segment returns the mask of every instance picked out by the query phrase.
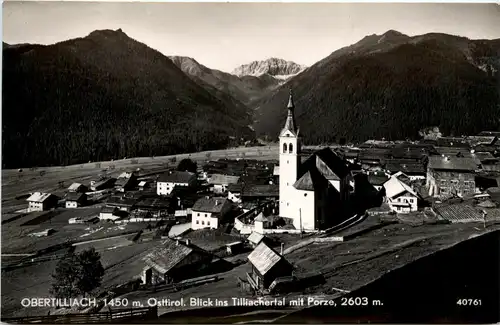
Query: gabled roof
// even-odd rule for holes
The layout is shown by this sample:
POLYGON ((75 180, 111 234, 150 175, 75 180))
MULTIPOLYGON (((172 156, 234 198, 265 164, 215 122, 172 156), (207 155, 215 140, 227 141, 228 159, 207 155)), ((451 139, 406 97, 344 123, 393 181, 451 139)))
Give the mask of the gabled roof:
POLYGON ((53 195, 49 193, 35 192, 26 200, 29 202, 39 202, 39 203, 43 202, 49 198, 53 195))
POLYGON ((222 185, 227 184, 234 184, 238 183, 240 177, 239 176, 235 176, 220 174, 213 174, 209 177, 208 182, 210 184, 218 184, 222 185))
POLYGON ((265 217, 263 213, 264 212, 260 212, 258 216, 254 219, 254 222, 264 222, 269 221, 268 218, 265 217))
POLYGON ((248 184, 244 186, 242 191, 241 196, 246 197, 274 197, 279 196, 279 186, 277 185, 261 185, 248 184))
POLYGON ((187 183, 186 184, 193 180, 197 176, 193 173, 184 171, 175 171, 171 173, 165 173, 160 176, 158 180, 158 182, 183 183, 187 183))
POLYGON ((116 209, 118 208, 114 207, 108 206, 104 206, 100 211, 100 213, 113 213, 118 210, 116 209))
POLYGON ((383 185, 386 191, 386 196, 389 198, 393 198, 403 193, 407 192, 411 194, 416 197, 418 196, 412 188, 400 180, 396 177, 393 176, 383 185))
POLYGON ((111 196, 106 203, 107 205, 112 206, 132 207, 136 202, 137 200, 132 198, 128 198, 124 196, 111 196))
POLYGON ((324 149, 317 151, 302 164, 299 168, 299 175, 298 179, 293 186, 297 189, 311 191, 315 189, 315 184, 319 184, 322 180, 325 181, 338 180, 349 175, 349 170, 345 161, 338 156, 329 148, 324 148, 324 149))
POLYGON ((400 171, 411 174, 425 174, 426 172, 424 163, 416 161, 412 161, 396 159, 386 159, 385 169, 391 173, 400 171))
POLYGON ((86 195, 83 193, 69 192, 66 197, 66 201, 77 201, 77 202, 85 198, 86 195))
POLYGON ((264 239, 264 235, 256 232, 252 232, 248 238, 246 239, 250 242, 254 244, 260 244, 260 242, 264 239))
POLYGON ((223 207, 230 202, 227 198, 217 197, 212 197, 208 198, 204 197, 197 200, 193 206, 191 210, 194 211, 207 212, 216 214, 221 212, 223 207))
POLYGON ((242 190, 244 185, 240 183, 236 184, 229 184, 227 188, 228 191, 230 192, 237 193, 241 193, 242 190))
POLYGON ((285 259, 265 243, 261 242, 252 252, 248 257, 248 259, 250 262, 257 270, 261 275, 264 275, 282 260, 285 259))
POLYGON ((181 242, 177 243, 175 240, 168 239, 160 246, 153 249, 144 259, 145 263, 159 272, 164 274, 167 273, 190 254, 194 251, 209 254, 196 246, 190 244, 189 246, 188 246, 181 242))
POLYGON ((68 187, 69 192, 70 191, 77 191, 79 188, 84 187, 82 184, 78 183, 74 183, 72 184, 68 187))

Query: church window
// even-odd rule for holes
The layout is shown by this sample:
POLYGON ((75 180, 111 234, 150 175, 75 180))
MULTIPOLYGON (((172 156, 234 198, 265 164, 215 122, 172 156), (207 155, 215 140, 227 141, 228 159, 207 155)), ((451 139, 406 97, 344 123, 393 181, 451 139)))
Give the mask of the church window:
POLYGON ((308 196, 307 195, 307 193, 304 193, 304 197, 308 196))
POLYGON ((293 151, 293 144, 290 143, 289 146, 289 153, 292 153, 293 151))
POLYGON ((285 142, 283 145, 283 153, 286 153, 287 151, 287 145, 285 142))

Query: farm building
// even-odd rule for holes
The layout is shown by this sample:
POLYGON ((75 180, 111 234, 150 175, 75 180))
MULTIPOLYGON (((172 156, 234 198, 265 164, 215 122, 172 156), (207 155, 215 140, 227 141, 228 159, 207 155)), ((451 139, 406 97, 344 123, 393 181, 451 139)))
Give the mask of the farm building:
POLYGON ((96 181, 91 181, 90 186, 91 190, 94 191, 99 191, 104 189, 111 188, 114 186, 116 179, 112 178, 102 178, 96 181))
POLYGON ((175 209, 174 208, 171 203, 171 199, 163 197, 150 197, 139 200, 134 206, 138 211, 143 212, 147 212, 151 213, 155 215, 162 215, 166 214, 173 213, 175 209))
POLYGON ((82 206, 86 204, 87 200, 87 198, 86 194, 82 193, 75 192, 71 192, 67 194, 65 202, 65 207, 68 208, 77 208, 82 206))
POLYGON ((227 189, 230 184, 237 184, 239 180, 240 176, 235 176, 220 174, 212 174, 208 179, 208 184, 209 184, 214 187, 213 188, 213 192, 219 194, 226 193, 227 189))
POLYGON ((134 188, 136 184, 136 177, 133 173, 129 172, 125 172, 121 174, 120 174, 115 183, 115 187, 117 191, 124 192, 130 190, 134 188))
POLYGON ((138 186, 140 191, 143 191, 149 188, 151 184, 151 182, 147 181, 142 181, 140 182, 139 182, 138 186))
POLYGON ((478 165, 472 158, 448 156, 431 156, 429 159, 429 163, 427 169, 427 177, 426 184, 430 196, 439 197, 449 195, 454 195, 463 196, 469 194, 473 194, 475 191, 475 175, 478 165))
POLYGON ((247 240, 251 247, 255 248, 262 242, 267 242, 266 238, 263 234, 253 231, 250 235, 247 239, 247 240))
POLYGON ((102 208, 99 215, 99 219, 102 220, 112 220, 112 221, 120 219, 121 217, 119 214, 119 209, 116 207, 114 207, 106 206, 102 208))
POLYGON ((251 201, 261 201, 269 199, 278 199, 280 194, 278 185, 260 185, 248 184, 243 187, 241 194, 241 199, 246 202, 251 201))
POLYGON ((145 266, 141 275, 141 278, 144 284, 152 284, 171 283, 190 278, 197 272, 210 264, 213 258, 211 254, 200 248, 192 244, 187 239, 185 244, 178 240, 167 239, 161 246, 154 249, 144 258, 145 266))
POLYGON ((157 181, 157 195, 168 195, 172 192, 174 188, 179 186, 184 187, 196 187, 197 183, 197 178, 196 174, 189 172, 174 171, 167 173, 161 175, 157 181))
POLYGON ((383 186, 386 192, 386 202, 392 210, 398 213, 408 213, 413 212, 418 210, 418 201, 420 198, 418 194, 407 184, 396 177, 392 176, 383 186))
POLYGON ((252 252, 248 257, 248 259, 252 266, 252 273, 247 275, 247 278, 254 283, 256 288, 263 289, 267 289, 271 284, 274 281, 278 278, 288 276, 292 276, 293 272, 293 266, 282 256, 265 243, 260 243, 252 252))
POLYGON ((73 184, 69 186, 68 191, 71 192, 84 193, 89 190, 88 189, 87 187, 79 183, 73 183, 73 184))
POLYGON ((235 242, 229 243, 225 245, 227 254, 233 255, 242 252, 244 247, 244 243, 241 241, 237 241, 235 242))
POLYGON ((232 204, 227 198, 215 197, 206 197, 198 199, 192 208, 192 229, 195 230, 205 228, 217 229, 222 221, 227 215, 231 210, 232 204))
POLYGON ((269 219, 270 218, 265 217, 263 213, 264 212, 260 212, 256 218, 254 220, 255 231, 259 233, 263 233, 264 229, 266 229, 270 227, 271 223, 269 219))
POLYGON ((106 203, 106 206, 113 207, 115 207, 122 211, 130 212, 134 206, 136 204, 137 200, 133 198, 129 198, 124 196, 111 196, 106 203))
POLYGON ((385 169, 390 175, 400 172, 402 172, 409 176, 412 180, 425 179, 426 175, 425 163, 422 160, 414 161, 406 159, 386 159, 385 169))
POLYGON ((57 197, 49 193, 36 192, 27 198, 28 204, 28 210, 31 211, 43 211, 48 210, 56 206, 57 204, 57 197))

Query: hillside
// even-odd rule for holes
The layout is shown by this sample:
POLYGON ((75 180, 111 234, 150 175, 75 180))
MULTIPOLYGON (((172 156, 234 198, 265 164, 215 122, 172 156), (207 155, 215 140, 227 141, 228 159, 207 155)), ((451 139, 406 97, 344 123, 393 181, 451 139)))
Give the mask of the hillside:
POLYGON ((417 137, 419 129, 425 126, 438 126, 446 134, 473 134, 484 129, 500 129, 500 100, 498 82, 500 66, 500 40, 470 40, 466 38, 443 34, 429 34, 411 37, 392 30, 382 35, 370 35, 353 45, 338 50, 290 80, 278 90, 261 101, 255 126, 256 132, 275 137, 285 121, 289 87, 293 87, 296 110, 296 117, 306 143, 332 142, 344 137, 348 140, 364 140, 370 138, 404 139, 417 137))
POLYGON ((250 106, 252 102, 260 98, 276 88, 280 85, 280 81, 267 74, 259 76, 248 75, 242 76, 238 76, 209 68, 199 63, 194 58, 179 56, 171 56, 170 59, 185 73, 198 83, 215 89, 222 94, 228 94, 237 101, 250 106))
POLYGON ((3 46, 3 168, 65 164, 114 159, 133 156, 167 155, 182 152, 226 147, 230 137, 253 136, 248 126, 252 119, 244 106, 208 87, 203 88, 194 82, 162 54, 130 38, 121 31, 102 30, 93 32, 86 37, 66 41, 49 46, 37 45, 3 46))

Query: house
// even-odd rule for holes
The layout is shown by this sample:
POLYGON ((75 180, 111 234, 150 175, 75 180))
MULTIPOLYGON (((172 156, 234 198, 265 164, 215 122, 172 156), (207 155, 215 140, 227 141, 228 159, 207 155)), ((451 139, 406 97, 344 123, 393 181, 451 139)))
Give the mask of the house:
POLYGON ((271 223, 269 219, 270 218, 268 218, 264 216, 263 212, 260 212, 256 218, 254 220, 255 232, 262 233, 264 232, 264 229, 270 228, 269 227, 271 223))
POLYGON ((121 217, 119 214, 119 209, 116 207, 104 206, 101 210, 99 215, 99 219, 102 220, 112 220, 112 221, 120 219, 121 217))
POLYGON ((188 240, 184 243, 179 240, 175 240, 167 239, 162 245, 153 249, 144 259, 146 265, 143 270, 141 276, 142 282, 147 285, 152 285, 164 283, 173 283, 193 277, 204 268, 210 264, 213 258, 211 254, 204 250, 194 245, 188 240))
POLYGON ((418 202, 420 198, 419 196, 410 186, 393 175, 383 186, 386 192, 386 198, 385 202, 389 205, 390 209, 398 213, 408 213, 413 212, 418 210, 418 202))
POLYGON ((162 174, 157 181, 157 195, 169 195, 173 191, 174 187, 178 186, 185 187, 190 187, 194 188, 197 184, 197 178, 196 174, 190 172, 184 171, 176 171, 168 173, 162 174))
POLYGON ((28 210, 31 211, 43 211, 48 210, 56 206, 57 204, 57 197, 49 193, 36 192, 32 194, 27 198, 28 204, 28 210))
POLYGON ((122 211, 129 212, 131 211, 135 204, 136 204, 137 200, 133 198, 129 198, 122 195, 123 196, 111 196, 106 203, 106 206, 113 207, 115 207, 122 211))
POLYGON ((134 173, 132 172, 123 172, 117 179, 115 183, 115 187, 118 191, 123 192, 130 190, 134 188, 136 184, 136 177, 134 173))
POLYGON ((84 193, 88 191, 88 188, 85 186, 79 183, 73 183, 73 184, 69 186, 68 191, 71 192, 84 193))
POLYGON ((86 204, 87 198, 86 194, 77 192, 69 192, 66 197, 66 201, 65 204, 66 208, 77 208, 82 206, 86 204))
POLYGON ((217 229, 221 223, 225 218, 230 211, 232 207, 232 203, 227 198, 217 197, 204 197, 196 201, 192 208, 192 229, 194 230, 206 228, 217 229))
POLYGON ((172 199, 163 197, 148 197, 140 200, 135 203, 134 208, 138 210, 136 211, 150 213, 157 216, 160 216, 174 213, 175 209, 175 206, 171 204, 172 199))
POLYGON ((243 184, 239 183, 240 184, 231 184, 227 187, 228 197, 229 200, 235 203, 240 203, 241 201, 241 193, 243 188, 243 184))
POLYGON ((263 289, 268 289, 273 281, 278 278, 288 276, 292 276, 293 272, 293 266, 282 256, 265 243, 261 243, 249 254, 248 259, 252 266, 252 273, 247 275, 247 278, 254 283, 256 288, 263 289))
POLYGON ((484 210, 478 207, 474 207, 467 203, 460 203, 458 204, 447 204, 439 205, 433 208, 433 209, 440 218, 441 219, 447 220, 453 223, 481 222, 484 220, 484 210))
POLYGON ((104 189, 111 188, 114 186, 116 179, 112 178, 102 178, 100 179, 91 181, 90 186, 91 190, 94 191, 99 191, 104 189))
POLYGON ((225 193, 227 190, 228 185, 233 184, 237 184, 239 180, 240 176, 235 176, 220 174, 212 174, 208 179, 208 184, 209 184, 214 187, 213 188, 213 192, 219 194, 225 193))
POLYGON ((430 196, 438 197, 443 196, 454 195, 463 196, 469 194, 473 194, 475 191, 475 173, 479 166, 474 159, 466 157, 446 156, 430 156, 427 170, 426 185, 430 196))
POLYGON ((367 178, 370 184, 378 191, 383 187, 384 183, 388 181, 389 179, 390 178, 386 175, 382 173, 369 173, 367 176, 367 178))

